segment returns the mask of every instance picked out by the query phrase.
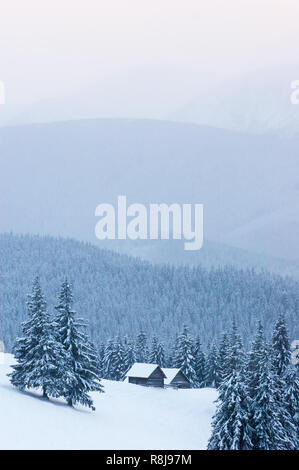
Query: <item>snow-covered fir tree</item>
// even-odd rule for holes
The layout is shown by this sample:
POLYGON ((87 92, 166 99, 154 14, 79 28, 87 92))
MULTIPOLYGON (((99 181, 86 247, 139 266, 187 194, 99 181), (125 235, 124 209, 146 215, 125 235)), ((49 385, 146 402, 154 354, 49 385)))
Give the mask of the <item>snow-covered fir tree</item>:
POLYGON ((254 431, 253 438, 254 450, 282 450, 291 448, 286 433, 280 419, 280 407, 276 400, 277 396, 277 390, 275 380, 272 373, 269 348, 265 346, 260 354, 260 362, 258 371, 257 384, 255 388, 255 393, 252 399, 251 405, 252 413, 252 418, 251 423, 254 431))
POLYGON ((76 312, 72 309, 73 299, 71 287, 66 278, 62 285, 56 309, 57 336, 58 340, 63 346, 67 354, 67 358, 65 363, 64 368, 68 373, 68 379, 64 391, 64 396, 71 407, 77 403, 94 409, 92 400, 88 394, 94 391, 102 392, 103 388, 100 381, 95 349, 85 333, 86 324, 80 319, 76 319, 76 312))
POLYGON ((212 423, 212 434, 209 440, 208 447, 209 450, 248 450, 252 449, 251 432, 248 422, 249 403, 247 396, 246 383, 244 379, 243 369, 238 370, 233 370, 231 374, 226 376, 226 379, 222 381, 220 386, 217 410, 212 423))
POLYGON ((202 351, 201 344, 199 336, 197 336, 194 347, 195 366, 196 378, 196 386, 201 388, 206 386, 206 360, 204 352, 202 351))
POLYGON ((284 393, 285 402, 287 407, 287 410, 291 417, 294 425, 296 429, 296 436, 295 447, 298 451, 299 445, 299 378, 298 369, 295 365, 291 365, 287 370, 284 377, 285 382, 284 393))
POLYGON ((125 352, 124 347, 122 341, 120 337, 117 337, 116 341, 114 343, 114 357, 113 362, 115 366, 114 367, 114 380, 120 381, 124 378, 126 371, 125 356, 125 352))
POLYGON ((242 346, 240 338, 238 334, 235 322, 234 321, 227 349, 226 359, 228 366, 219 388, 218 407, 212 423, 212 433, 208 445, 208 450, 250 450, 252 447, 252 433, 249 424, 249 411, 250 403, 248 399, 248 393, 245 376, 242 346))
POLYGON ((56 325, 50 319, 38 277, 36 278, 33 285, 33 291, 27 304, 28 308, 28 320, 22 324, 23 333, 23 337, 17 339, 14 349, 14 354, 18 364, 12 366, 14 370, 9 376, 12 384, 22 390, 28 388, 41 389, 45 398, 50 396, 57 397, 62 396, 66 380, 68 377, 68 372, 65 367, 66 353, 61 344, 56 340, 55 333, 55 329, 56 325))
POLYGON ((229 336, 229 341, 226 354, 226 361, 225 359, 227 369, 226 374, 230 374, 233 369, 240 370, 242 367, 245 359, 244 350, 241 338, 238 332, 238 330, 235 319, 233 320, 231 332, 229 336))
MULTIPOLYGON (((98 350, 94 344, 89 338, 87 335, 85 335, 87 340, 86 344, 90 363, 91 370, 92 370, 95 376, 97 381, 99 381, 101 377, 101 371, 102 371, 101 367, 102 365, 98 350)), ((99 391, 103 392, 103 387, 100 383, 100 389, 99 391)), ((87 325, 85 323, 84 325, 84 329, 85 329, 87 325)))
POLYGON ((132 340, 131 340, 127 337, 125 337, 124 340, 124 377, 128 371, 136 361, 135 350, 134 344, 132 340))
POLYGON ((105 345, 103 342, 99 345, 98 350, 98 357, 99 371, 99 375, 100 377, 104 377, 104 369, 103 371, 104 363, 105 345))
POLYGON ((225 331, 222 336, 219 344, 218 353, 219 376, 219 381, 223 380, 228 372, 227 355, 228 354, 229 342, 228 334, 225 331))
POLYGON ((195 387, 197 383, 197 377, 195 369, 196 365, 195 363, 194 348, 192 339, 190 335, 188 327, 185 325, 181 334, 177 338, 175 354, 173 363, 173 367, 180 368, 183 372, 189 379, 193 387, 195 387))
POLYGON ((149 358, 149 362, 153 364, 158 364, 157 360, 158 348, 158 340, 156 336, 154 336, 152 340, 151 351, 150 349, 149 358))
MULTIPOLYGON (((262 449, 262 443, 261 438, 264 415, 267 410, 267 399, 269 402, 269 409, 274 408, 275 403, 271 389, 266 398, 266 400, 264 404, 258 402, 257 391, 261 391, 262 365, 267 367, 262 381, 269 380, 270 368, 269 363, 265 363, 267 356, 267 352, 265 343, 264 330, 260 320, 258 323, 256 336, 252 344, 246 367, 246 381, 248 392, 250 406, 248 419, 250 428, 253 430, 252 437, 252 449, 262 449)), ((270 422, 271 420, 269 415, 270 431, 267 430, 267 419, 264 424, 265 430, 265 435, 267 435, 268 445, 269 446, 273 439, 271 428, 272 424, 270 422)), ((275 409, 273 411, 275 414, 275 409)))
POLYGON ((286 322, 284 315, 281 313, 275 325, 272 338, 272 350, 273 366, 278 376, 283 377, 284 373, 285 373, 287 368, 290 364, 290 347, 287 329, 286 322))
POLYGON ((149 359, 149 353, 147 343, 147 337, 145 333, 141 330, 138 335, 137 337, 135 351, 136 357, 136 361, 142 363, 147 363, 149 359))
POLYGON ((149 356, 149 362, 153 364, 157 364, 161 367, 165 367, 166 366, 164 349, 162 344, 158 341, 158 337, 154 336, 152 341, 152 345, 151 350, 149 356))
POLYGON ((213 343, 210 347, 206 358, 205 371, 205 386, 209 387, 218 388, 218 387, 220 383, 220 374, 218 360, 218 351, 216 345, 213 343))
POLYGON ((104 378, 111 380, 116 380, 118 381, 123 379, 127 370, 127 366, 126 362, 127 360, 125 350, 120 337, 109 340, 105 349, 103 364, 104 378))
POLYGON ((175 339, 166 357, 166 363, 167 367, 175 367, 176 355, 177 348, 178 344, 178 334, 176 334, 175 339))
POLYGON ((249 396, 253 399, 255 395, 255 391, 258 385, 260 366, 262 355, 265 345, 264 330, 261 321, 259 321, 257 327, 257 331, 256 336, 252 343, 251 351, 249 352, 248 359, 246 365, 246 378, 248 389, 249 396))
POLYGON ((287 436, 286 441, 290 441, 290 445, 289 449, 297 448, 299 443, 298 436, 298 425, 293 408, 295 404, 293 400, 296 396, 296 386, 298 386, 298 382, 296 379, 296 374, 291 373, 293 368, 290 361, 291 355, 289 339, 285 318, 283 314, 280 314, 273 331, 271 353, 273 379, 275 383, 277 409, 279 413, 279 418, 284 428, 285 433, 287 436), (291 383, 293 379, 295 383, 291 383))
POLYGON ((102 370, 103 376, 105 379, 112 380, 114 379, 114 373, 115 365, 113 361, 114 357, 114 352, 115 348, 114 341, 113 339, 109 339, 106 344, 103 356, 102 365, 102 370))
POLYGON ((249 398, 250 402, 249 424, 252 430, 252 437, 253 449, 258 450, 288 450, 294 448, 294 439, 296 432, 291 419, 284 402, 281 398, 281 382, 273 364, 271 347, 265 342, 263 325, 259 322, 257 334, 256 338, 253 343, 248 362, 246 374, 249 398))
POLYGON ((278 418, 284 430, 284 438, 283 442, 278 442, 282 450, 297 450, 299 446, 298 432, 299 434, 298 422, 297 415, 293 413, 297 403, 298 408, 298 379, 295 374, 292 374, 291 367, 289 366, 284 373, 282 377, 278 375, 272 365, 272 370, 274 385, 275 400, 276 402, 278 418))

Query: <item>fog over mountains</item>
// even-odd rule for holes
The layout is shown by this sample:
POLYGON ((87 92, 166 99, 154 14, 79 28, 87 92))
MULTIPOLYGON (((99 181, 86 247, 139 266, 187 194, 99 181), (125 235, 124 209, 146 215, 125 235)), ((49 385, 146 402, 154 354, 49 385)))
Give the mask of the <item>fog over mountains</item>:
POLYGON ((178 64, 150 65, 134 68, 129 68, 107 75, 103 74, 93 77, 89 84, 64 94, 59 93, 49 98, 38 99, 22 107, 14 101, 13 96, 9 92, 5 107, 0 114, 0 125, 20 125, 25 123, 66 121, 71 120, 106 118, 155 119, 194 123, 255 134, 274 133, 287 137, 299 135, 299 106, 291 103, 291 94, 295 91, 290 87, 293 82, 299 80, 299 63, 291 65, 281 65, 276 67, 262 68, 232 75, 229 70, 216 72, 196 64, 183 66, 178 64))
MULTIPOLYGON (((254 135, 190 124, 148 120, 97 119, 0 128, 0 157, 1 161, 0 184, 0 232, 47 234, 84 240, 100 245, 94 234, 96 220, 94 212, 97 205, 104 202, 116 204, 118 195, 126 195, 129 203, 204 203, 204 240, 222 244, 278 259, 298 260, 298 238, 299 232, 298 215, 299 203, 298 166, 298 151, 299 137, 285 139, 274 135, 254 135)), ((146 241, 144 250, 155 250, 160 244, 150 246, 146 241)), ((185 254, 180 246, 180 257, 185 254)))
POLYGON ((233 79, 224 81, 220 86, 215 86, 209 90, 199 90, 198 95, 169 116, 176 121, 189 122, 207 125, 255 134, 275 133, 284 137, 299 136, 299 105, 292 104, 291 97, 294 91, 291 84, 299 79, 299 65, 294 65, 262 70, 257 70, 253 73, 233 79))

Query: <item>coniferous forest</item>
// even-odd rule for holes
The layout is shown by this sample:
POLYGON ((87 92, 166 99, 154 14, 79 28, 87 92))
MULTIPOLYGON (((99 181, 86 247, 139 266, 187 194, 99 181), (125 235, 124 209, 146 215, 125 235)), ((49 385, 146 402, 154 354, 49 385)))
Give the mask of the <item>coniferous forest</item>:
POLYGON ((33 278, 39 277, 50 312, 55 310, 60 285, 67 276, 74 291, 74 307, 88 323, 87 332, 98 349, 108 342, 115 342, 115 338, 127 336, 129 342, 134 340, 142 331, 146 336, 149 349, 156 336, 156 356, 165 356, 167 362, 177 335, 181 335, 185 324, 189 329, 193 337, 199 336, 202 350, 207 354, 207 361, 213 364, 213 351, 223 332, 229 329, 233 319, 236 321, 244 347, 248 350, 255 333, 256 325, 259 320, 263 321, 266 337, 270 335, 273 324, 282 312, 285 316, 291 340, 298 338, 298 281, 266 272, 249 269, 237 269, 229 266, 206 269, 199 267, 175 267, 168 265, 155 265, 76 241, 46 237, 8 235, 0 235, 0 336, 7 352, 11 352, 16 336, 21 335, 20 323, 27 318, 26 297, 31 290, 33 278), (159 344, 163 345, 164 353, 159 348, 159 344))
POLYGON ((299 447, 299 391, 298 364, 291 361, 291 348, 284 314, 280 314, 274 326, 271 339, 266 339, 262 321, 258 322, 256 334, 249 350, 245 349, 235 321, 217 342, 210 345, 207 354, 202 350, 200 336, 194 337, 186 325, 176 337, 172 348, 167 350, 155 335, 150 345, 146 334, 141 330, 135 339, 120 335, 101 345, 97 351, 85 332, 86 325, 83 319, 78 319, 76 312, 72 309, 73 301, 72 288, 66 278, 62 284, 55 311, 52 315, 48 313, 46 301, 38 278, 36 278, 27 304, 28 318, 22 325, 23 336, 16 339, 13 351, 17 362, 9 376, 12 384, 20 390, 41 389, 44 397, 64 398, 70 406, 80 404, 95 409, 89 392, 103 392, 101 378, 119 381, 124 380, 128 371, 135 362, 153 363, 165 367, 180 368, 190 381, 193 388, 213 387, 219 389, 218 406, 212 422, 212 432, 208 445, 209 450, 293 450, 299 447))
POLYGON ((251 269, 241 270, 229 266, 210 269, 156 265, 71 240, 26 236, 0 235, 1 311, 1 335, 7 350, 13 352, 16 361, 9 376, 12 385, 22 391, 36 389, 42 392, 44 400, 62 398, 69 406, 82 405, 95 410, 91 392, 105 392, 101 379, 122 381, 133 364, 137 362, 157 364, 161 367, 180 368, 190 381, 192 388, 214 387, 218 390, 217 408, 212 423, 212 431, 208 444, 209 450, 297 450, 299 443, 299 396, 298 365, 291 361, 291 344, 297 334, 298 296, 298 281, 251 269))

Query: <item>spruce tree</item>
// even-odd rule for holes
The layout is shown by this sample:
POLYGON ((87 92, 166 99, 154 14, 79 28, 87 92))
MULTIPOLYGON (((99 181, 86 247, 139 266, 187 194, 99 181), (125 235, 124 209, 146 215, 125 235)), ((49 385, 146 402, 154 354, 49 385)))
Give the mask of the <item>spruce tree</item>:
POLYGON ((247 392, 244 377, 243 370, 234 369, 221 383, 219 391, 218 405, 217 410, 212 422, 212 433, 208 445, 208 450, 248 450, 252 449, 251 432, 248 422, 248 415, 249 405, 247 397, 247 392))
POLYGON ((281 412, 280 405, 277 401, 277 384, 272 373, 270 350, 265 343, 260 352, 259 357, 260 361, 257 373, 257 381, 251 403, 252 416, 251 423, 254 432, 253 439, 254 450, 280 450, 289 449, 290 445, 281 418, 281 412))
POLYGON ((145 363, 147 363, 149 358, 148 359, 149 354, 147 344, 147 337, 143 331, 141 330, 137 337, 135 350, 136 358, 136 362, 145 363))
POLYGON ((114 379, 118 381, 122 380, 124 377, 126 372, 125 359, 125 352, 124 347, 122 341, 120 337, 118 337, 116 341, 114 343, 114 360, 113 358, 114 366, 114 379))
POLYGON ((220 383, 220 379, 218 359, 218 351, 214 343, 213 343, 209 349, 206 360, 205 369, 205 386, 209 387, 218 388, 218 387, 220 383))
MULTIPOLYGON (((261 321, 258 322, 256 337, 253 342, 246 366, 246 381, 248 392, 250 406, 248 419, 249 425, 252 430, 252 444, 254 449, 261 449, 261 439, 259 435, 262 432, 257 428, 261 429, 261 423, 259 424, 257 420, 259 415, 259 421, 262 422, 264 414, 261 401, 257 407, 258 400, 257 395, 257 390, 262 390, 261 383, 264 383, 264 387, 267 385, 265 384, 266 378, 269 382, 272 379, 269 376, 270 372, 269 363, 266 363, 267 353, 265 342, 264 331, 261 321), (262 371, 262 367, 266 367, 266 370, 262 371), (262 377, 262 372, 265 375, 262 377)), ((269 402, 269 407, 274 407, 274 401, 271 388, 267 398, 269 402)), ((267 430, 267 420, 264 424, 265 428, 265 435, 269 434, 268 439, 270 445, 272 436, 271 429, 272 424, 270 424, 270 434, 267 430)), ((263 406, 266 410, 266 401, 263 406)), ((269 424, 270 422, 270 415, 269 417, 269 424)))
POLYGON ((157 364, 161 367, 165 367, 166 364, 165 359, 164 349, 162 345, 158 340, 156 336, 154 336, 152 342, 152 346, 151 351, 149 357, 149 362, 153 364, 157 364))
POLYGON ((283 377, 284 373, 285 373, 287 368, 290 364, 290 347, 288 335, 285 318, 283 314, 281 314, 278 319, 275 325, 273 335, 272 342, 272 346, 273 366, 278 376, 283 377))
POLYGON ((23 337, 17 339, 14 349, 14 354, 18 364, 12 366, 14 370, 9 376, 12 384, 21 390, 28 388, 42 389, 43 395, 47 399, 49 396, 58 397, 63 394, 64 384, 68 377, 68 372, 65 368, 66 353, 60 343, 56 341, 55 332, 55 323, 50 320, 45 301, 38 278, 34 281, 31 297, 27 304, 28 308, 28 320, 22 324, 23 333, 23 337))
POLYGON ((151 350, 149 356, 149 362, 153 364, 158 364, 157 360, 158 346, 158 340, 156 336, 154 336, 152 342, 151 350))
POLYGON ((246 365, 246 383, 247 381, 249 395, 252 400, 254 399, 256 389, 258 385, 260 369, 260 366, 265 345, 264 330, 260 320, 258 323, 256 336, 252 343, 251 351, 249 352, 249 356, 246 365))
MULTIPOLYGON (((296 382, 288 388, 287 380, 289 368, 285 371, 283 377, 280 377, 277 373, 272 364, 271 370, 273 379, 273 390, 276 407, 277 420, 281 423, 283 437, 281 439, 278 434, 277 445, 277 449, 286 450, 293 450, 297 449, 299 444, 298 437, 298 428, 295 415, 293 415, 292 410, 294 404, 288 402, 288 398, 292 398, 292 388, 296 386, 296 382), (288 391, 290 394, 288 397, 288 391)), ((292 380, 292 375, 290 373, 289 380, 292 380)))
POLYGON ((218 406, 212 424, 212 434, 208 445, 208 449, 213 450, 249 450, 253 447, 252 440, 252 431, 249 424, 250 402, 248 398, 248 391, 245 376, 244 360, 242 344, 235 322, 233 322, 232 329, 227 346, 227 350, 225 356, 225 370, 219 386, 218 406))
POLYGON ((229 336, 229 340, 227 349, 225 362, 226 364, 226 375, 224 376, 230 375, 232 370, 238 370, 242 369, 245 359, 244 350, 241 338, 238 332, 237 326, 235 320, 233 320, 231 332, 229 336))
POLYGON ((177 337, 177 345, 175 353, 174 362, 174 367, 182 370, 184 374, 188 377, 193 387, 195 387, 197 382, 197 378, 195 368, 194 348, 191 336, 190 336, 188 327, 184 326, 183 332, 177 337))
POLYGON ((104 355, 103 367, 105 374, 106 379, 119 381, 123 379, 127 370, 125 349, 119 336, 118 338, 114 339, 110 339, 107 344, 104 355))
MULTIPOLYGON (((103 392, 103 387, 100 383, 101 373, 102 369, 101 368, 102 365, 100 356, 98 351, 93 342, 89 339, 87 335, 85 335, 87 340, 86 344, 87 348, 89 361, 90 365, 90 370, 92 371, 96 381, 97 381, 99 386, 99 390, 97 391, 103 392)), ((83 326, 84 330, 87 326, 84 322, 83 326)))
POLYGON ((294 448, 294 436, 296 436, 296 431, 289 413, 286 406, 285 400, 281 393, 282 382, 273 363, 273 351, 266 343, 262 324, 259 322, 257 334, 250 353, 246 373, 249 398, 250 402, 249 425, 252 430, 252 437, 253 449, 258 450, 288 450, 294 448))
POLYGON ((177 334, 176 333, 175 339, 167 357, 166 362, 166 366, 171 368, 172 367, 176 367, 175 362, 176 364, 176 352, 178 348, 179 341, 178 339, 179 335, 177 334))
POLYGON ((207 386, 206 385, 206 362, 205 355, 201 348, 201 344, 200 339, 201 338, 197 337, 195 342, 194 351, 195 362, 196 382, 196 386, 200 388, 207 386))
POLYGON ((65 349, 67 356, 64 369, 68 371, 68 377, 64 392, 64 396, 71 407, 77 403, 89 407, 94 410, 93 402, 88 394, 95 391, 102 392, 103 388, 100 382, 98 365, 95 348, 84 331, 86 326, 82 319, 76 319, 76 312, 72 309, 73 299, 71 287, 66 279, 62 285, 56 310, 57 336, 58 340, 65 349))
POLYGON ((98 349, 98 357, 99 375, 100 377, 104 378, 104 360, 105 348, 105 344, 103 343, 101 343, 98 349))
POLYGON ((115 365, 113 361, 114 359, 114 354, 115 348, 113 339, 109 339, 107 342, 104 353, 102 364, 103 377, 106 379, 110 380, 114 380, 114 375, 115 365))
POLYGON ((294 438, 294 448, 298 450, 299 446, 299 377, 298 370, 299 369, 292 365, 287 369, 285 376, 285 381, 284 396, 288 412, 296 429, 296 432, 294 438))
POLYGON ((227 334, 225 331, 222 336, 219 347, 218 351, 218 355, 219 375, 219 380, 222 381, 225 377, 228 372, 227 356, 228 352, 229 344, 229 339, 227 334))
POLYGON ((124 343, 124 378, 128 371, 136 361, 135 350, 134 345, 132 341, 126 337, 125 336, 124 343))
POLYGON ((157 359, 158 363, 160 366, 161 367, 166 367, 166 364, 167 366, 165 355, 164 346, 160 341, 158 344, 157 359))
POLYGON ((273 380, 274 379, 275 383, 277 410, 279 413, 279 419, 283 426, 287 437, 285 441, 290 443, 289 447, 285 447, 288 449, 296 449, 298 446, 298 425, 294 411, 294 399, 296 395, 296 385, 298 385, 296 378, 296 374, 292 373, 292 366, 290 361, 291 355, 288 333, 285 319, 282 313, 275 324, 272 339, 272 347, 271 351, 273 380))

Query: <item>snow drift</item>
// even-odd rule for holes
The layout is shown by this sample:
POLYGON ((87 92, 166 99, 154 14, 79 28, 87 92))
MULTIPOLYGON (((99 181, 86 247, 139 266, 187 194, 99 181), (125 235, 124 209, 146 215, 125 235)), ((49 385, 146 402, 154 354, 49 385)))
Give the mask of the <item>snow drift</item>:
POLYGON ((0 356, 0 415, 1 419, 0 440, 0 449, 116 449, 120 450, 131 449, 178 449, 182 450, 205 449, 211 430, 210 425, 215 409, 214 402, 218 393, 213 389, 174 390, 170 389, 152 389, 121 382, 103 381, 106 394, 92 394, 96 408, 95 413, 79 406, 73 409, 67 406, 63 400, 44 401, 36 391, 22 393, 12 387, 6 374, 10 371, 10 365, 13 361, 13 357, 7 354, 0 356))

